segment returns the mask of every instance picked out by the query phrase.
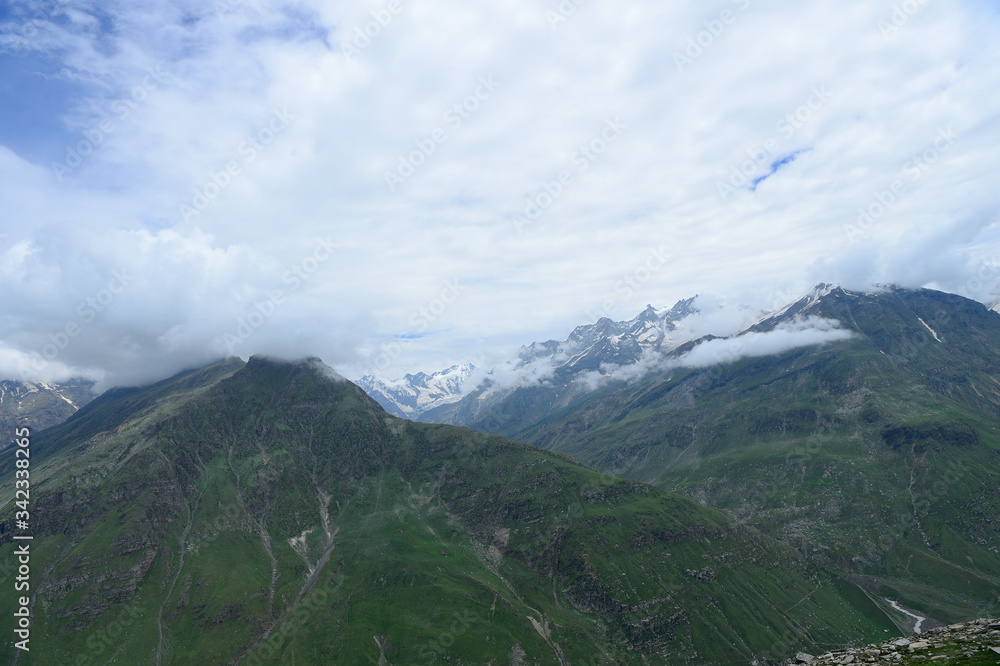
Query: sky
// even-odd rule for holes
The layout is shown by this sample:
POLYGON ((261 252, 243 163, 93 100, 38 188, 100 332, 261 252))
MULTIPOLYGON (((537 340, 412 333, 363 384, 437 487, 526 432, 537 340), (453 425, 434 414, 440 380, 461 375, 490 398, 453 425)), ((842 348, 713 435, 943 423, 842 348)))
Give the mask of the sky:
POLYGON ((388 378, 470 362, 489 365, 534 341, 564 338, 573 328, 605 316, 618 320, 701 293, 728 304, 779 307, 822 281, 860 290, 879 284, 938 288, 991 304, 1000 299, 1000 10, 988 0, 824 1, 796 4, 759 0, 612 3, 600 0, 512 0, 487 6, 430 0, 319 2, 66 2, 7 2, 0 12, 0 377, 54 380, 88 375, 105 386, 144 383, 230 355, 318 356, 350 379, 369 373, 388 378))

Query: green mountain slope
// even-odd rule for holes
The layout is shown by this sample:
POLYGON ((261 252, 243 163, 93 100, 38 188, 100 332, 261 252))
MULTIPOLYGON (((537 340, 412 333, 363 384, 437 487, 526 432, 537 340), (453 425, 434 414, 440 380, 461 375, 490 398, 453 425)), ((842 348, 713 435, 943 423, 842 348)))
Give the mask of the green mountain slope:
POLYGON ((806 299, 752 330, 762 333, 802 315, 836 319, 855 333, 853 339, 698 369, 677 369, 630 384, 619 383, 567 398, 532 388, 500 405, 473 426, 561 451, 601 471, 646 482, 706 502, 793 545, 815 563, 850 577, 876 597, 888 598, 944 622, 968 619, 994 612, 1000 602, 1000 474, 1000 316, 975 302, 930 290, 862 294, 835 289, 819 298, 806 299))
MULTIPOLYGON (((288 364, 255 357, 246 365, 234 360, 145 389, 106 396, 65 425, 38 435, 32 469, 31 583, 34 618, 29 652, 16 653, 9 641, 0 646, 0 658, 24 664, 293 664, 660 664, 743 664, 882 638, 898 633, 882 612, 857 588, 814 571, 800 554, 751 528, 735 524, 722 513, 647 485, 600 475, 559 454, 452 426, 416 424, 389 416, 360 390, 314 360, 288 364)), ((0 563, 13 563, 13 503, 1 510, 0 563)), ((14 594, 0 596, 0 614, 13 617, 14 594)), ((3 584, 13 590, 14 567, 0 564, 3 584)), ((13 480, 6 474, 0 492, 13 498, 13 480)))

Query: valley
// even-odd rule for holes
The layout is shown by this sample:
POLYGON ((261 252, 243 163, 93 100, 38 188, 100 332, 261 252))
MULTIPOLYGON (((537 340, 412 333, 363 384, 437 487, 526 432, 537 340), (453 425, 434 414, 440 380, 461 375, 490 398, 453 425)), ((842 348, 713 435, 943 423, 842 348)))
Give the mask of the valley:
MULTIPOLYGON (((451 426, 418 424, 391 417, 357 388, 314 359, 291 363, 255 357, 245 364, 236 358, 142 389, 107 393, 61 426, 36 434, 33 445, 34 610, 32 651, 19 656, 23 663, 311 663, 432 663, 458 656, 463 663, 736 663, 777 659, 797 651, 868 642, 897 630, 858 589, 822 573, 791 548, 716 511, 645 484, 603 476, 558 453, 451 426)), ((0 548, 0 561, 10 562, 13 544, 7 537, 0 548)), ((5 533, 10 535, 12 504, 3 509, 5 533)), ((13 487, 8 474, 2 493, 13 487)))
POLYGON ((963 621, 996 612, 1000 599, 1000 563, 996 533, 1000 520, 1000 498, 995 487, 1000 453, 1000 317, 979 304, 939 292, 896 290, 866 294, 825 287, 765 319, 728 344, 774 332, 811 316, 839 322, 852 338, 765 356, 741 356, 736 346, 706 367, 686 367, 682 361, 704 340, 685 343, 669 353, 664 368, 627 381, 608 381, 589 391, 576 381, 518 388, 467 425, 568 454, 600 471, 649 483, 719 508, 796 548, 814 564, 851 580, 874 596, 888 597, 941 622, 963 621))
MULTIPOLYGON (((429 411, 475 427, 413 422, 394 416, 318 359, 233 358, 144 387, 113 389, 32 439, 34 649, 17 663, 329 663, 776 664, 799 653, 826 654, 998 614, 1000 591, 998 460, 1000 453, 1000 316, 964 299, 925 290, 861 294, 825 286, 759 321, 737 338, 687 338, 684 320, 696 313, 689 301, 627 321, 577 329, 568 352, 557 343, 533 346, 522 362, 563 361, 548 382, 496 391, 489 381, 460 397, 448 374, 407 376, 429 387, 441 386, 448 404, 429 411), (802 332, 831 341, 800 345, 786 340, 802 332), (619 380, 621 371, 641 363, 647 370, 619 380), (787 350, 769 351, 779 337, 787 350)), ((0 563, 12 561, 13 505, 0 510, 0 563)), ((13 496, 13 458, 0 456, 1 492, 13 496)), ((0 575, 12 585, 13 567, 0 564, 0 575)))

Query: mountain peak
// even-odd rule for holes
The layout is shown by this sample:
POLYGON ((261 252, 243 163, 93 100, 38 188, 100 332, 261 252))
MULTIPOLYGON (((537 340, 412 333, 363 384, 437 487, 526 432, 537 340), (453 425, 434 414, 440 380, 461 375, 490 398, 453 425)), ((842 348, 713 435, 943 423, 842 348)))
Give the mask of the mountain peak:
POLYGON ((794 300, 775 312, 765 315, 758 325, 765 322, 799 316, 816 305, 831 294, 837 294, 850 295, 839 286, 827 283, 819 283, 813 287, 802 296, 794 300))
MULTIPOLYGON (((186 372, 146 388, 108 392, 75 420, 39 434, 32 444, 32 483, 42 500, 32 505, 38 602, 32 611, 54 640, 31 645, 34 663, 72 663, 112 627, 128 624, 114 648, 120 663, 150 663, 160 653, 163 663, 316 663, 309 655, 336 654, 338 663, 522 663, 517 653, 547 656, 547 662, 582 663, 594 654, 621 656, 617 663, 635 663, 632 654, 688 663, 732 663, 753 654, 774 660, 790 652, 781 629, 795 627, 795 648, 818 648, 808 631, 829 642, 860 642, 877 629, 856 630, 858 610, 830 584, 820 590, 797 551, 706 506, 644 484, 600 475, 570 459, 532 446, 451 427, 396 423, 349 382, 333 386, 316 376, 328 374, 319 359, 286 360, 257 356, 186 372), (373 612, 394 619, 373 640, 369 614, 348 612, 357 599, 371 600, 373 612), (810 604, 797 614, 778 609, 822 594, 823 605, 810 604), (439 641, 456 617, 464 624, 459 641, 439 641)), ((0 518, 8 556, 17 508, 11 495, 0 518)), ((14 455, 3 460, 8 485, 13 486, 14 455)))
POLYGON ((301 362, 318 373, 323 377, 333 382, 339 383, 349 381, 317 357, 310 357, 301 362))
POLYGON ((414 374, 408 373, 401 379, 388 380, 371 375, 365 375, 355 382, 389 413, 402 418, 416 419, 429 409, 459 401, 465 394, 464 385, 476 368, 472 363, 454 364, 446 369, 430 374, 419 372, 414 374))
POLYGON ((314 372, 320 376, 334 382, 344 382, 349 381, 325 363, 319 357, 311 356, 295 359, 286 359, 264 354, 254 354, 248 360, 245 367, 249 371, 285 366, 292 368, 300 368, 314 372))

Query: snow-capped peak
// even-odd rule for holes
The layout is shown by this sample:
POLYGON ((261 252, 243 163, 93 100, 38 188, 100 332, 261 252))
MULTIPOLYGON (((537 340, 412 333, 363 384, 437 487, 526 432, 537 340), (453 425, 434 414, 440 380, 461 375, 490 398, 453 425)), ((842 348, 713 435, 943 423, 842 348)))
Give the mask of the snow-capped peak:
POLYGON ((42 380, 26 381, 0 378, 0 427, 12 428, 16 425, 26 424, 40 429, 60 423, 96 397, 93 390, 94 382, 86 379, 72 379, 62 383, 42 380))
POLYGON ((814 305, 837 288, 836 285, 821 283, 812 288, 802 296, 792 301, 778 311, 772 314, 768 314, 762 321, 772 319, 779 318, 791 313, 794 309, 795 313, 803 312, 814 305))
POLYGON ((407 374, 402 378, 387 380, 368 374, 355 382, 391 414, 405 418, 416 419, 427 410, 443 405, 454 403, 461 399, 470 388, 465 385, 475 370, 475 366, 469 363, 452 366, 444 370, 430 374, 425 373, 407 374))

